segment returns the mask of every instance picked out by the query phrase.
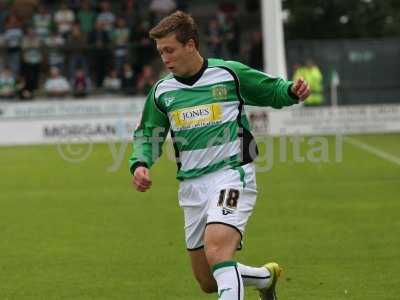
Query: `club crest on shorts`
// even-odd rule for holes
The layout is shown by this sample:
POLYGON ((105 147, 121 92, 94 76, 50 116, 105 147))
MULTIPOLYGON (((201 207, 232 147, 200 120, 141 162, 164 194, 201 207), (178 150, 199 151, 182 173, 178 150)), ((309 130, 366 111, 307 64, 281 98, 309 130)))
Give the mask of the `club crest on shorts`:
POLYGON ((212 89, 212 94, 214 99, 217 100, 226 100, 227 98, 228 93, 226 85, 220 84, 215 86, 212 89))

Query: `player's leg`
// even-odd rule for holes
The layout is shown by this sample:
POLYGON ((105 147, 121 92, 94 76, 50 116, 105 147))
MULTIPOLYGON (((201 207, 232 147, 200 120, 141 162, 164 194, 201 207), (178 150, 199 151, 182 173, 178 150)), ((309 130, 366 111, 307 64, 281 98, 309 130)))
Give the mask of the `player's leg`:
MULTIPOLYGON (((187 180, 181 183, 179 194, 179 202, 184 212, 185 222, 185 233, 186 243, 195 277, 204 292, 211 293, 217 291, 216 283, 205 255, 203 247, 204 243, 204 234, 206 223, 221 222, 230 223, 239 235, 244 232, 245 225, 255 203, 256 196, 255 177, 249 166, 244 166, 246 186, 240 193, 239 205, 236 208, 237 201, 230 201, 230 208, 219 203, 220 190, 212 193, 211 198, 214 196, 214 203, 209 203, 210 198, 210 194, 205 192, 209 186, 223 186, 225 182, 219 182, 219 179, 230 178, 235 181, 239 181, 239 186, 241 186, 238 176, 239 172, 232 170, 227 170, 228 174, 214 178, 187 180)), ((271 281, 265 267, 258 268, 246 266, 238 263, 237 267, 246 286, 253 286, 260 289, 267 285, 268 280, 271 281)), ((225 200, 235 200, 234 193, 230 193, 229 188, 225 190, 225 200)), ((237 245, 237 241, 233 244, 237 245)))
POLYGON ((233 259, 237 248, 241 239, 241 234, 234 228, 225 224, 212 223, 207 225, 204 236, 204 249, 208 263, 211 266, 213 275, 217 283, 219 300, 231 300, 244 299, 244 288, 241 276, 237 268, 237 264, 233 259))
MULTIPOLYGON (((221 299, 243 299, 243 282, 242 277, 238 269, 238 264, 233 259, 236 251, 241 243, 242 235, 245 230, 245 226, 255 204, 257 192, 255 182, 250 176, 250 172, 246 179, 246 174, 244 170, 227 169, 220 174, 218 173, 208 185, 215 188, 209 189, 209 202, 207 214, 207 226, 205 230, 204 240, 205 250, 207 260, 212 268, 214 276, 217 282, 219 294, 222 295, 221 299), (247 179, 247 184, 243 181, 247 179)), ((252 167, 250 171, 255 170, 252 167)))
MULTIPOLYGON (((190 250, 188 252, 191 262, 192 269, 194 276, 198 283, 201 289, 206 293, 212 293, 217 292, 217 285, 215 279, 212 274, 211 269, 207 260, 205 253, 204 248, 201 247, 200 249, 190 250)), ((237 265, 238 270, 241 275, 244 286, 249 286, 254 287, 258 289, 264 289, 267 287, 271 277, 270 271, 264 266, 260 267, 256 267, 248 266, 238 262, 237 265)))
POLYGON ((201 289, 206 293, 212 293, 217 292, 217 286, 204 252, 204 230, 206 226, 207 218, 208 195, 201 179, 197 178, 181 182, 179 192, 179 203, 184 212, 185 228, 185 235, 186 245, 190 259, 193 273, 201 289))
MULTIPOLYGON (((224 171, 224 174, 216 176, 212 182, 216 189, 210 191, 209 198, 209 203, 207 215, 207 225, 205 239, 205 249, 210 266, 217 261, 220 261, 232 259, 243 234, 248 220, 253 210, 256 200, 257 192, 255 176, 255 168, 253 164, 249 164, 237 168, 224 171), (218 240, 223 246, 224 252, 217 246, 218 240), (211 230, 216 226, 222 226, 226 229, 223 229, 211 230), (215 243, 208 238, 210 236, 216 239, 215 243), (211 244, 216 248, 210 250, 211 244), (232 240, 233 236, 237 237, 232 240)), ((267 298, 262 295, 261 299, 275 299, 268 296, 275 293, 275 288, 276 280, 280 273, 280 268, 276 264, 259 267, 252 267, 237 263, 236 267, 245 286, 253 286, 260 290, 260 294, 268 294, 267 298)))
POLYGON ((188 251, 189 256, 191 261, 192 270, 195 278, 199 284, 200 288, 206 293, 214 293, 218 291, 216 282, 213 276, 205 254, 204 247, 199 249, 193 250, 188 251))

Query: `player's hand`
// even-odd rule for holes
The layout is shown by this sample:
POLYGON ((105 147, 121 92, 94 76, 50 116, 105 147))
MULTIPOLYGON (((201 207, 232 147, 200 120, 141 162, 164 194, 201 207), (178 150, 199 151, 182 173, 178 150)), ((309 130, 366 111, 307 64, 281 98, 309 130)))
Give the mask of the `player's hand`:
POLYGON ((303 101, 309 96, 311 91, 309 85, 304 79, 303 77, 298 78, 293 84, 291 88, 292 93, 296 95, 299 99, 299 101, 303 101))
POLYGON ((151 187, 152 183, 150 179, 149 172, 148 168, 144 167, 137 167, 135 171, 133 177, 132 182, 136 189, 137 190, 141 192, 145 192, 147 190, 151 187))

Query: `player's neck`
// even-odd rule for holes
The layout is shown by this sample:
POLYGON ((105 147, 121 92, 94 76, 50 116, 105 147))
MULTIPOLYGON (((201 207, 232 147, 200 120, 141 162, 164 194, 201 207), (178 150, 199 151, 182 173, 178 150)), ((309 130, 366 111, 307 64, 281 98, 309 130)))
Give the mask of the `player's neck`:
POLYGON ((203 67, 204 59, 199 53, 196 53, 193 58, 192 63, 188 70, 187 74, 184 75, 184 77, 189 77, 193 76, 199 72, 202 68, 203 67))
POLYGON ((190 85, 191 86, 197 82, 200 78, 206 69, 208 65, 207 60, 203 58, 199 55, 198 59, 194 62, 194 59, 191 60, 191 64, 189 68, 187 69, 190 70, 185 75, 181 76, 175 74, 174 76, 177 81, 186 85, 190 85))

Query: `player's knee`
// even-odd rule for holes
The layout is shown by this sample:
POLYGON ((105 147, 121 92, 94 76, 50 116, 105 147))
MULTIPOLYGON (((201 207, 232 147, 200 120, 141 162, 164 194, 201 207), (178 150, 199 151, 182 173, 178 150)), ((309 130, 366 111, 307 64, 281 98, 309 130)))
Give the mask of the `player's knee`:
POLYGON ((227 260, 231 260, 235 252, 240 241, 240 234, 234 229, 225 225, 217 224, 212 224, 209 226, 207 226, 204 239, 205 245, 204 249, 207 259, 209 265, 212 266, 216 264, 227 260))
POLYGON ((226 252, 223 246, 215 244, 211 245, 209 245, 206 249, 206 256, 208 261, 210 265, 211 266, 220 262, 221 262, 231 258, 225 253, 226 252))

